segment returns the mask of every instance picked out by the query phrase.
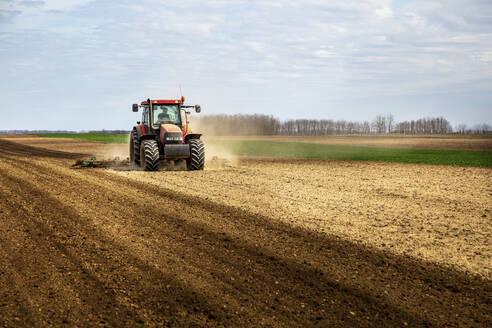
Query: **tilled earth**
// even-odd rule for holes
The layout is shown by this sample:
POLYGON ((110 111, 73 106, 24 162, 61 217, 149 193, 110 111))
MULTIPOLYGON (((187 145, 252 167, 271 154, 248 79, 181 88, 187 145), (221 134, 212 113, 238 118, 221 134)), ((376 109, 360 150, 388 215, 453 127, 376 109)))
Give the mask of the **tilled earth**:
POLYGON ((491 169, 451 168, 394 164, 347 163, 343 162, 243 161, 234 168, 196 172, 128 172, 98 169, 74 169, 71 165, 83 155, 33 147, 0 138, 0 326, 116 326, 120 327, 157 326, 338 327, 386 327, 423 326, 492 327, 492 311, 490 195, 491 169))

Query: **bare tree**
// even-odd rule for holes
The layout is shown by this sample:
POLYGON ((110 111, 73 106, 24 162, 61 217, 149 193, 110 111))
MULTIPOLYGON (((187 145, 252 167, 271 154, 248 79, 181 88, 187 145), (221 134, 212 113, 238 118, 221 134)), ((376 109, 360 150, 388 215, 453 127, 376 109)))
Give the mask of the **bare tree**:
POLYGON ((391 113, 387 115, 386 118, 387 133, 391 133, 393 132, 394 124, 395 120, 393 115, 391 113))
POLYGON ((455 129, 457 133, 464 134, 466 133, 467 129, 468 129, 466 124, 460 124, 458 125, 457 125, 455 129))
POLYGON ((377 115, 373 122, 373 126, 375 133, 380 134, 384 134, 386 131, 386 117, 385 117, 381 115, 377 115))

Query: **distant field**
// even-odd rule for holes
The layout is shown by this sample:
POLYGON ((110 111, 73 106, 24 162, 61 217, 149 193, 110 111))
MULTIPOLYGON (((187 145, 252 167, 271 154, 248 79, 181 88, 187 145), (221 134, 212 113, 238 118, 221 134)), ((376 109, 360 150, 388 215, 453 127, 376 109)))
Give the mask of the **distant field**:
POLYGON ((242 156, 286 158, 325 159, 366 161, 410 163, 444 165, 452 165, 486 167, 492 167, 492 151, 445 150, 389 148, 362 147, 352 146, 344 146, 290 142, 282 142, 243 140, 229 140, 227 141, 215 141, 214 144, 219 145, 236 155, 242 156))
POLYGON ((248 136, 210 137, 216 140, 247 140, 268 141, 291 142, 299 142, 317 144, 323 144, 345 146, 376 147, 377 148, 401 148, 424 149, 461 150, 483 150, 492 151, 492 135, 404 135, 392 134, 390 135, 345 135, 341 136, 337 135, 331 136, 248 136))
MULTIPOLYGON (((207 145, 219 147, 232 154, 238 156, 284 158, 342 160, 410 163, 423 164, 471 166, 482 167, 492 167, 492 151, 486 150, 460 150, 438 149, 392 148, 388 147, 360 146, 347 145, 347 141, 342 145, 336 145, 324 143, 310 143, 306 140, 299 142, 292 142, 272 137, 273 142, 265 139, 269 137, 262 137, 263 140, 241 140, 239 136, 232 138, 220 138, 207 140, 207 145)), ((123 144, 128 142, 128 135, 94 134, 37 134, 42 137, 68 138, 101 142, 123 144)), ((371 137, 364 137, 365 141, 371 137)), ((353 138, 355 145, 357 140, 353 138)))

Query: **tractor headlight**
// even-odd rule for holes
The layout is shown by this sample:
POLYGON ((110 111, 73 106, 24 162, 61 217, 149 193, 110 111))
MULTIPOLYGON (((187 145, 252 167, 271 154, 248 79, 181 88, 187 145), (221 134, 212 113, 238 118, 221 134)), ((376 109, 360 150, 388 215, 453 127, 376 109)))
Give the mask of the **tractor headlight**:
POLYGON ((173 135, 166 135, 165 140, 168 141, 182 141, 183 139, 183 138, 181 134, 177 134, 173 135))

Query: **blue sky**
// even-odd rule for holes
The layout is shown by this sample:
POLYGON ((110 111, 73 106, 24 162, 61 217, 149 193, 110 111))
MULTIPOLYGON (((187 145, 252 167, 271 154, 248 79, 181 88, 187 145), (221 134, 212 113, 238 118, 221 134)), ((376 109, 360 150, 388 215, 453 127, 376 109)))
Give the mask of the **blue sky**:
POLYGON ((417 0, 341 0, 265 1, 221 0, 204 1, 174 0, 117 0, 56 0, 34 1, 0 0, 0 129, 129 129, 138 118, 131 110, 131 104, 149 98, 178 98, 180 85, 189 103, 202 105, 203 113, 265 113, 284 119, 305 118, 372 120, 376 115, 392 113, 398 121, 443 115, 454 124, 492 123, 492 0, 453 0, 439 1, 417 0))

